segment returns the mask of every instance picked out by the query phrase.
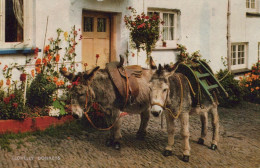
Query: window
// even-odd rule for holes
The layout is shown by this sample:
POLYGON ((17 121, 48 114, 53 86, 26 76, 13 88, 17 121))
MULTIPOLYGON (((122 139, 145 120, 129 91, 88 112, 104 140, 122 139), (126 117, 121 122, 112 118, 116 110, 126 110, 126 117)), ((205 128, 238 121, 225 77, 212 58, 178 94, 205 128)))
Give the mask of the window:
POLYGON ((255 9, 256 7, 256 0, 246 0, 246 8, 248 8, 255 9))
POLYGON ((33 28, 32 30, 33 22, 32 14, 33 12, 33 0, 0 0, 0 48, 17 48, 32 47, 32 40, 33 28))
POLYGON ((158 48, 162 47, 162 41, 164 41, 167 43, 167 47, 165 48, 175 48, 177 43, 178 38, 177 29, 177 20, 179 15, 178 14, 179 11, 175 10, 167 10, 153 9, 149 9, 148 16, 152 16, 153 14, 154 13, 158 15, 163 20, 164 24, 160 24, 160 31, 161 35, 160 38, 157 43, 156 48, 158 48))
POLYGON ((231 61, 232 69, 237 69, 246 68, 247 54, 247 43, 233 43, 231 46, 231 61))

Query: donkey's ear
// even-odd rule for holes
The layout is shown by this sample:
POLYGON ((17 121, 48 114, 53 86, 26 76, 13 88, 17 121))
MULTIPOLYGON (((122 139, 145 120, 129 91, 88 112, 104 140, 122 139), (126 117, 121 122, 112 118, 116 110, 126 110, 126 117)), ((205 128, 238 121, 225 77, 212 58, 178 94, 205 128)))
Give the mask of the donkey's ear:
POLYGON ((97 71, 100 67, 98 66, 94 68, 95 69, 90 70, 85 73, 84 72, 83 78, 88 81, 91 81, 94 77, 97 71))
POLYGON ((152 58, 151 56, 150 59, 150 68, 154 70, 158 69, 157 68, 156 64, 155 63, 152 58))
POLYGON ((61 67, 60 69, 60 73, 70 81, 71 81, 75 80, 76 76, 76 75, 67 71, 64 71, 61 67))

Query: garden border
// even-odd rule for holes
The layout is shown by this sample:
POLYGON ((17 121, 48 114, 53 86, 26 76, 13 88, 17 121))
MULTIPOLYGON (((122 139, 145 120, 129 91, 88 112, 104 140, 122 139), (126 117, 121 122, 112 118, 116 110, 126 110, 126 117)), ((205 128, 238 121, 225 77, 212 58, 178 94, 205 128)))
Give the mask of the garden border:
POLYGON ((69 115, 67 115, 65 116, 60 118, 47 116, 37 117, 31 118, 27 118, 23 120, 0 120, 0 134, 9 133, 18 133, 31 132, 39 130, 43 131, 51 126, 55 126, 64 124, 66 122, 72 121, 74 120, 73 116, 69 115))

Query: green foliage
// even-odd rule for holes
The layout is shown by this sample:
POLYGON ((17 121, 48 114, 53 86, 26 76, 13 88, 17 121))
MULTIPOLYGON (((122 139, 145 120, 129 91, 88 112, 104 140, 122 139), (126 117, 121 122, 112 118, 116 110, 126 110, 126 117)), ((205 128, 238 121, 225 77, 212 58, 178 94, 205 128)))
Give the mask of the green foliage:
POLYGON ((235 80, 234 78, 234 74, 230 73, 227 69, 223 70, 221 69, 217 74, 217 78, 219 79, 223 79, 220 82, 229 95, 229 96, 230 97, 226 98, 219 97, 220 106, 227 107, 232 107, 240 103, 244 95, 242 90, 240 86, 239 85, 239 81, 235 80))
POLYGON ((60 110, 60 114, 61 116, 67 114, 64 107, 65 107, 66 104, 62 101, 56 100, 53 102, 54 109, 55 108, 60 110))
POLYGON ((41 74, 37 74, 36 78, 33 80, 28 90, 27 95, 27 102, 30 106, 34 106, 43 107, 48 106, 52 104, 53 100, 52 96, 57 87, 56 86, 53 82, 48 81, 46 75, 39 73, 41 74))

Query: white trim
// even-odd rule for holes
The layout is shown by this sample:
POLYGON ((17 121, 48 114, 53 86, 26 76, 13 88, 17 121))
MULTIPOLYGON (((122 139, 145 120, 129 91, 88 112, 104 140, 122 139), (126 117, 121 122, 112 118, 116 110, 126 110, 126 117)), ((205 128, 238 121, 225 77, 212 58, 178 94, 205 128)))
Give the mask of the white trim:
POLYGON ((231 46, 231 69, 234 70, 240 69, 247 68, 248 56, 248 43, 244 42, 238 42, 240 43, 235 42, 237 43, 232 43, 231 46), (241 54, 242 52, 244 56, 243 59, 244 57, 244 63, 242 64, 243 63, 239 63, 238 54, 239 53, 238 46, 240 45, 244 46, 244 48, 243 52, 240 51, 241 54), (235 46, 235 52, 233 50, 233 46, 235 46), (235 54, 235 58, 233 58, 233 56, 234 52, 235 54), (233 62, 235 59, 235 64, 233 65, 234 62, 233 62))
MULTIPOLYGON (((2 16, 2 21, 0 24, 0 49, 23 48, 28 48, 33 47, 33 0, 25 0, 23 1, 24 5, 24 26, 23 31, 24 35, 23 38, 23 42, 5 42, 5 0, 0 0, 0 3, 3 5, 1 6, 0 4, 0 7, 2 7, 2 14, 0 15, 0 19, 2 16)), ((0 20, 1 22, 1 18, 0 20)))

